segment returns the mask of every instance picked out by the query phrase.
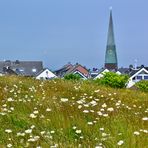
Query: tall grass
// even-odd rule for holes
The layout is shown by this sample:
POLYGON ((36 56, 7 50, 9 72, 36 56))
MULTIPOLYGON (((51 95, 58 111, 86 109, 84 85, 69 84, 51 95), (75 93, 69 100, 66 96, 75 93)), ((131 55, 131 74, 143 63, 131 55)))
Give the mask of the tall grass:
POLYGON ((0 147, 40 147, 44 148, 53 147, 91 147, 114 148, 118 147, 129 148, 146 148, 148 143, 147 134, 148 136, 148 94, 143 92, 124 89, 113 89, 108 87, 100 86, 90 82, 84 81, 75 82, 63 80, 40 81, 29 78, 9 76, 5 77, 0 77, 0 147))

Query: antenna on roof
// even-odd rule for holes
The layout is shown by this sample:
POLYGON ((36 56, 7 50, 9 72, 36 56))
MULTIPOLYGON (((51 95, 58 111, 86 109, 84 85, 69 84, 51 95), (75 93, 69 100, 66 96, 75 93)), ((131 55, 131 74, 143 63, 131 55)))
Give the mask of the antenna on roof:
POLYGON ((134 61, 134 67, 135 71, 137 68, 137 64, 138 60, 136 58, 134 61))

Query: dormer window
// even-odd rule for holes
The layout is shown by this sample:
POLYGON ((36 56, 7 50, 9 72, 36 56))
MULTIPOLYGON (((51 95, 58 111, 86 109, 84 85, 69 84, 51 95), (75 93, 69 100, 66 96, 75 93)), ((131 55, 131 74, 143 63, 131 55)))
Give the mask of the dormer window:
POLYGON ((24 72, 24 69, 22 68, 17 68, 12 70, 15 70, 13 71, 20 72, 24 72))
POLYGON ((38 69, 34 68, 32 70, 33 73, 37 72, 37 70, 38 69))
POLYGON ((144 76, 144 80, 148 80, 148 76, 144 76))
POLYGON ((142 80, 142 76, 137 76, 137 78, 138 80, 142 80))
POLYGON ((24 72, 24 70, 22 69, 18 70, 21 72, 24 72))

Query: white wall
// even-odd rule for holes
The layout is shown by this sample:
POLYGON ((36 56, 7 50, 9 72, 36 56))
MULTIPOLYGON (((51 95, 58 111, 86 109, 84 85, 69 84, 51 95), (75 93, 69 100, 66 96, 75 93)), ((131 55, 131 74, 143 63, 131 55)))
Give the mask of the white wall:
POLYGON ((137 79, 137 76, 142 76, 142 80, 145 80, 144 79, 144 76, 148 76, 148 71, 145 69, 143 68, 140 70, 135 74, 131 77, 130 77, 129 81, 127 85, 127 88, 129 88, 133 86, 134 85, 136 85, 134 84, 138 82, 141 81, 140 79, 137 79), (141 73, 144 72, 146 73, 141 73), (134 78, 135 78, 135 79, 134 80, 134 78))
POLYGON ((57 76, 53 73, 47 69, 45 70, 40 74, 35 78, 37 79, 47 79, 56 78, 57 76))
POLYGON ((110 70, 106 69, 104 71, 97 75, 94 79, 99 79, 104 76, 102 75, 106 73, 106 72, 110 72, 108 71, 110 70))
POLYGON ((129 79, 127 86, 127 88, 129 88, 135 85, 136 81, 135 83, 132 79, 129 79))

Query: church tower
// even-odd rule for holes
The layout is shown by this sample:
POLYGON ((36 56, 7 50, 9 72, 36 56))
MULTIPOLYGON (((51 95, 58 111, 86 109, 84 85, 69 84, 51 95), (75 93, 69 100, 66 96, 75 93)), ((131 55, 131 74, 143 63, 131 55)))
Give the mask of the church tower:
POLYGON ((116 49, 115 41, 114 36, 113 24, 112 13, 112 9, 110 9, 110 17, 109 24, 108 33, 107 44, 106 48, 105 61, 105 68, 109 69, 110 70, 117 70, 118 68, 117 56, 116 49))

